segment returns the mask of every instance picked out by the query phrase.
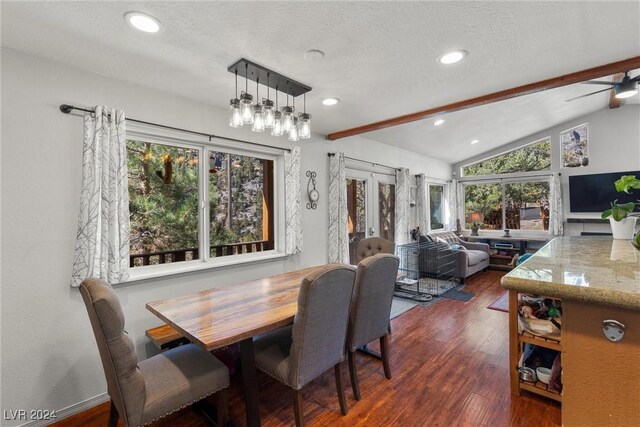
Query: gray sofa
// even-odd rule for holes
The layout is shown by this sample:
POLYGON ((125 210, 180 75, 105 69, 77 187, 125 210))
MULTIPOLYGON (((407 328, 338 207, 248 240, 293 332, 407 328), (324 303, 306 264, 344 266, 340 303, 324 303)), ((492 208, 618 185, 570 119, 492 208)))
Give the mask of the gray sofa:
POLYGON ((451 231, 439 232, 431 233, 425 236, 421 236, 421 241, 429 241, 441 245, 441 250, 454 249, 456 258, 457 270, 456 276, 462 284, 466 278, 479 271, 486 269, 489 265, 490 261, 489 254, 489 245, 485 243, 468 242, 460 239, 451 231))

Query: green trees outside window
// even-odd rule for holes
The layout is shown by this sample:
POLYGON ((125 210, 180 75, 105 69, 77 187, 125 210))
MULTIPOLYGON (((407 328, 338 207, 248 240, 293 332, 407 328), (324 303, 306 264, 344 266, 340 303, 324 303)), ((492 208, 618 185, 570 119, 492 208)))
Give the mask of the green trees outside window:
POLYGON ((253 157, 135 140, 127 140, 127 149, 129 176, 128 183, 130 203, 130 250, 132 267, 151 264, 185 261, 202 258, 199 247, 203 235, 198 206, 200 198, 204 198, 204 191, 208 191, 209 243, 210 257, 273 249, 272 220, 269 216, 269 207, 272 203, 273 162, 253 157), (206 173, 208 178, 208 189, 200 189, 200 173, 206 173), (242 242, 268 242, 259 246, 237 245, 242 242), (206 159, 202 161, 200 152, 206 153, 206 159), (267 176, 265 188, 265 171, 267 176))
MULTIPOLYGON (((465 210, 466 228, 471 228, 475 223, 485 229, 496 230, 503 229, 548 230, 549 222, 549 198, 550 190, 548 181, 533 180, 523 181, 491 183, 465 183, 465 210)), ((549 137, 520 148, 467 166, 463 168, 464 176, 498 175, 509 173, 529 172, 549 170, 551 166, 551 146, 549 137)))

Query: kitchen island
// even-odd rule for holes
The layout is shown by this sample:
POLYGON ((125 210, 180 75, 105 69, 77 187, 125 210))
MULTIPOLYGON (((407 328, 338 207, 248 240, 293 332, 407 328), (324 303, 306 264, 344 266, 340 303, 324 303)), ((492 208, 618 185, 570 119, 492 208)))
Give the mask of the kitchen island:
MULTIPOLYGON (((556 400, 562 400, 562 420, 564 426, 640 425, 640 253, 630 242, 603 237, 560 237, 551 241, 525 262, 502 278, 502 286, 509 290, 510 372, 512 394, 520 394, 521 389, 537 392, 533 386, 520 380, 517 369, 523 342, 533 343, 538 339, 522 338, 518 320, 518 294, 536 295, 562 300, 561 332, 556 341, 562 356, 562 394, 556 400)), ((546 390, 538 393, 553 398, 546 390)))

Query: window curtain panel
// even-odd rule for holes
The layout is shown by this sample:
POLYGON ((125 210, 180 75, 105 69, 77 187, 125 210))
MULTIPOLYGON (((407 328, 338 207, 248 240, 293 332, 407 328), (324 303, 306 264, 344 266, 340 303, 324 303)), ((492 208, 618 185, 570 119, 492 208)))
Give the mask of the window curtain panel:
POLYGON ((560 177, 555 173, 550 179, 549 228, 550 233, 557 236, 563 235, 563 210, 560 177))
POLYGON ((420 174, 416 176, 416 215, 417 221, 421 234, 426 235, 429 231, 429 218, 430 210, 427 201, 427 188, 425 174, 420 174))
MULTIPOLYGON (((448 227, 449 231, 457 231, 458 208, 457 196, 458 188, 458 184, 457 180, 453 179, 448 183, 447 190, 447 196, 448 218, 448 227)), ((462 220, 461 222, 461 228, 463 225, 462 220)))
POLYGON ((347 197, 347 190, 345 168, 345 161, 343 153, 337 153, 329 157, 329 215, 328 260, 329 263, 342 263, 349 264, 349 242, 347 226, 348 222, 347 197))
POLYGON ((285 180, 285 252, 288 254, 295 254, 301 252, 303 248, 303 238, 301 216, 301 186, 300 182, 301 152, 300 147, 294 147, 291 151, 284 154, 285 180))
POLYGON ((129 203, 127 169, 125 118, 125 112, 98 105, 93 112, 84 114, 83 168, 80 211, 79 215, 71 287, 78 287, 86 277, 95 277, 103 279, 112 284, 124 281, 128 278, 129 254, 129 203))
POLYGON ((395 217, 396 221, 395 228, 395 243, 398 245, 409 243, 410 239, 409 227, 410 215, 410 200, 411 196, 410 191, 410 184, 411 184, 409 172, 408 168, 401 168, 396 171, 396 184, 395 217))

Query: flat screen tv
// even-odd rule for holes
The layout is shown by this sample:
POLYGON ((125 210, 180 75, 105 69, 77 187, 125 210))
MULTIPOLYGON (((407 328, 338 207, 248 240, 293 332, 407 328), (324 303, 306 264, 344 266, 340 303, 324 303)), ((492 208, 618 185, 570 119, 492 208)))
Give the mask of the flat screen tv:
POLYGON ((634 175, 640 179, 640 171, 629 171, 627 172, 622 172, 569 176, 570 208, 570 212, 601 212, 611 207, 610 203, 617 199, 619 203, 624 203, 640 199, 640 191, 636 190, 631 194, 616 191, 613 183, 623 175, 634 175))

